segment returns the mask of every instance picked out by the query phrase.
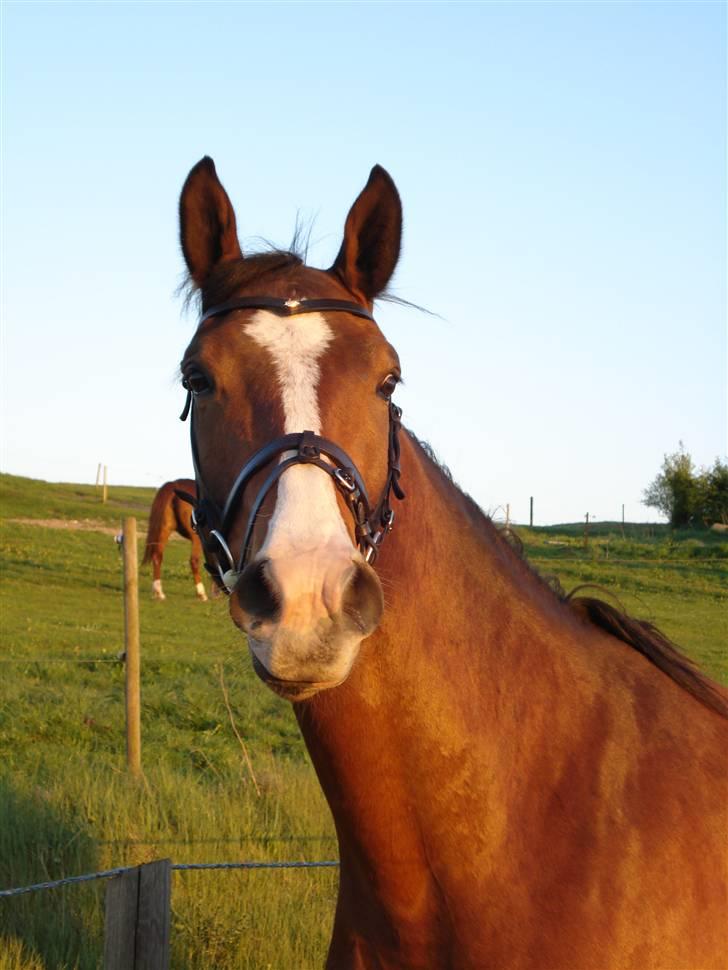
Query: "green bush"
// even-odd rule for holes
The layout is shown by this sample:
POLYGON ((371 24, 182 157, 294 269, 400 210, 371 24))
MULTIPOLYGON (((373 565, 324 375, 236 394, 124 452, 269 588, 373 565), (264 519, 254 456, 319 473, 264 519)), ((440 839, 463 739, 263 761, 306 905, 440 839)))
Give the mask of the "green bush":
POLYGON ((716 522, 728 522, 728 466, 716 458, 713 468, 696 470, 691 457, 680 441, 678 451, 664 457, 662 468, 643 494, 643 504, 657 509, 665 515, 673 528, 684 528, 691 525, 704 527, 716 522))

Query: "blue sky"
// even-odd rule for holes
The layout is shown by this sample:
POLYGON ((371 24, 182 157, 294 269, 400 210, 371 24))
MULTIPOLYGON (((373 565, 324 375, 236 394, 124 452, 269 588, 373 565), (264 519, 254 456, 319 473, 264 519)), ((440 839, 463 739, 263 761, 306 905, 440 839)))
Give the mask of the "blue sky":
POLYGON ((379 324, 400 353, 406 384, 398 393, 408 426, 429 440, 463 486, 488 511, 509 503, 515 520, 527 520, 531 494, 537 523, 605 518, 656 519, 639 498, 663 459, 681 440, 700 465, 726 453, 726 9, 723 3, 307 3, 5 3, 2 7, 2 470, 51 480, 94 481, 98 461, 109 465, 110 482, 153 485, 191 472, 186 427, 176 420, 183 400, 174 372, 195 323, 175 293, 183 268, 177 240, 177 197, 186 173, 203 154, 211 154, 235 206, 243 247, 261 236, 286 245, 298 214, 315 220, 310 263, 326 267, 337 252, 346 212, 376 162, 388 168, 403 197, 406 236, 394 291, 441 314, 443 320, 385 304, 378 311, 379 324))

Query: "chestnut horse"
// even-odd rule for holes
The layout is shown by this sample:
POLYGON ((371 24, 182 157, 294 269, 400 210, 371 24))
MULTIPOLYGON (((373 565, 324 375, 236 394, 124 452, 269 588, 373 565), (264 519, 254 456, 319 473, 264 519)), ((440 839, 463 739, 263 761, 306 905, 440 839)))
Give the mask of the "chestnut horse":
POLYGON ((170 536, 175 532, 191 542, 192 546, 189 562, 197 597, 206 602, 207 597, 200 573, 200 564, 202 551, 200 541, 192 525, 192 506, 190 501, 185 501, 181 494, 193 497, 195 493, 195 481, 187 479, 179 479, 163 484, 155 495, 150 513, 143 565, 151 562, 153 569, 152 593, 155 599, 162 600, 166 598, 162 588, 161 567, 165 548, 170 536))
POLYGON ((399 430, 399 412, 389 399, 401 376, 398 356, 371 318, 373 301, 385 288, 399 259, 401 224, 400 198, 387 172, 377 166, 348 214, 340 251, 330 270, 309 269, 293 252, 242 255, 233 208, 208 157, 190 171, 180 199, 181 243, 192 284, 199 293, 203 317, 180 366, 192 411, 192 446, 199 492, 198 521, 207 563, 230 594, 230 617, 246 635, 255 670, 274 692, 294 702, 295 714, 335 820, 340 852, 340 885, 328 960, 329 968, 442 968, 512 970, 705 970, 727 966, 728 693, 698 672, 654 627, 594 598, 559 596, 533 572, 411 433, 399 430))

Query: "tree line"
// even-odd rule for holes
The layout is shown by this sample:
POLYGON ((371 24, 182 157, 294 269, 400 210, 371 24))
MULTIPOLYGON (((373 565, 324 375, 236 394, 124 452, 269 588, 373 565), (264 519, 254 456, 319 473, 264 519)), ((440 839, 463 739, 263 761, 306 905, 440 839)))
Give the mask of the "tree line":
POLYGON ((696 468, 690 455, 680 441, 678 450, 671 454, 666 454, 660 471, 643 493, 643 504, 657 509, 669 519, 670 525, 676 528, 687 527, 709 527, 715 523, 728 524, 728 465, 717 458, 711 467, 696 468))

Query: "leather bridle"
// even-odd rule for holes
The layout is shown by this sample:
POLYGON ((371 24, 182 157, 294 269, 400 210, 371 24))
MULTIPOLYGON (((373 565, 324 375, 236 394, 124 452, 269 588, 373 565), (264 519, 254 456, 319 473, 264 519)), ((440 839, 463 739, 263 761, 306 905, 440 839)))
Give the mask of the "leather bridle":
MULTIPOLYGON (((392 529, 395 514, 390 504, 391 492, 401 501, 406 496, 399 484, 401 410, 389 399, 388 468, 386 481, 378 503, 372 507, 363 479, 351 458, 335 443, 308 430, 279 437, 258 449, 241 468, 222 509, 211 499, 201 471, 194 424, 194 393, 186 383, 187 399, 180 419, 184 421, 190 415, 191 448, 197 489, 196 499, 183 493, 178 493, 193 505, 192 521, 208 561, 204 566, 222 589, 231 594, 249 559, 252 537, 258 514, 268 493, 290 467, 300 464, 315 465, 330 476, 336 489, 344 498, 353 518, 357 545, 368 563, 374 562, 385 535, 392 529), (250 480, 278 457, 282 458, 270 471, 252 502, 237 561, 230 549, 228 536, 250 480)), ((206 310, 200 320, 200 325, 209 319, 238 309, 266 309, 285 316, 324 311, 344 312, 374 320, 373 316, 365 307, 353 302, 325 299, 299 300, 252 296, 229 301, 206 310)))

